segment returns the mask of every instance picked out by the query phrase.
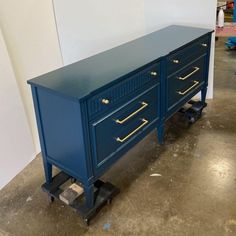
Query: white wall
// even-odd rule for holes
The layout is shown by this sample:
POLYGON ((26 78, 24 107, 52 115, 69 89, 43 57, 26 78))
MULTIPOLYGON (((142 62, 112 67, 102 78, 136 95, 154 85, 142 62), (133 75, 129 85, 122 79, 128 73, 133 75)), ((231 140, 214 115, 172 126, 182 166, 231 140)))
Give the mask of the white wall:
POLYGON ((0 189, 6 184, 20 171, 33 159, 35 155, 33 142, 29 127, 27 121, 24 109, 21 98, 19 93, 10 59, 5 44, 2 33, 0 28, 0 189))
POLYGON ((80 0, 54 0, 54 8, 57 21, 57 25, 61 47, 64 63, 66 65, 90 56, 136 38, 145 33, 145 28, 144 5, 143 0, 121 0, 117 1, 111 0, 99 0, 101 1, 93 0, 88 1, 80 0))
MULTIPOLYGON (((197 0, 199 1, 173 0, 169 2, 161 0, 132 0, 128 1, 124 0, 102 0, 98 1, 94 0, 87 1, 79 0, 54 0, 56 20, 64 64, 69 64, 107 49, 123 43, 147 33, 157 30, 171 24, 180 24, 215 29, 216 0, 197 0)), ((211 98, 213 94, 213 65, 214 51, 213 49, 210 69, 208 98, 211 98)), ((214 49, 214 41, 212 45, 214 49)))
POLYGON ((35 154, 40 152, 40 148, 33 107, 30 86, 25 82, 29 79, 62 66, 62 61, 54 17, 53 6, 52 1, 44 0, 26 0, 22 1, 12 0, 0 0, 0 24, 5 41, 6 47, 4 46, 2 40, 0 46, 0 130, 0 188, 23 169, 35 156, 35 154), (5 48, 7 47, 11 62, 10 62, 5 48), (15 79, 13 73, 13 69, 15 73, 15 79), (29 130, 28 123, 31 129, 29 130), (22 105, 23 100, 24 106, 22 105))
POLYGON ((54 17, 53 6, 52 1, 44 0, 26 0, 22 1, 14 0, 0 0, 0 23, 15 73, 17 81, 24 104, 28 120, 29 121, 34 142, 37 153, 40 152, 40 149, 35 119, 30 88, 30 86, 25 82, 29 79, 62 66, 62 61, 54 17))
POLYGON ((145 13, 146 25, 146 31, 149 32, 155 31, 157 29, 172 24, 179 24, 206 28, 210 28, 215 29, 216 11, 217 0, 206 0, 208 1, 202 0, 173 0, 169 2, 166 2, 158 0, 144 0, 145 13))

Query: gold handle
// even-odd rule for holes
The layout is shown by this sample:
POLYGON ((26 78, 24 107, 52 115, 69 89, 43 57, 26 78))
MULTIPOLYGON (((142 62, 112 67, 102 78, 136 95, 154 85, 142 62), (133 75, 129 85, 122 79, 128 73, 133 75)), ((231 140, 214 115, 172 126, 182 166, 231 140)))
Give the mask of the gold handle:
POLYGON ((116 119, 118 120, 115 120, 116 123, 121 124, 125 123, 125 122, 138 113, 148 106, 149 105, 145 102, 140 103, 143 105, 137 110, 122 120, 116 119))
POLYGON ((191 87, 184 91, 185 92, 178 91, 178 94, 183 95, 184 95, 194 88, 196 86, 199 84, 199 81, 193 81, 194 83, 191 87))
POLYGON ((179 64, 180 61, 178 60, 173 60, 173 63, 178 64, 179 64))
POLYGON ((107 105, 111 102, 107 99, 103 99, 101 100, 102 104, 107 105))
POLYGON ((201 69, 198 67, 193 67, 194 69, 195 70, 186 76, 184 77, 178 77, 178 79, 183 81, 187 79, 201 69))
POLYGON ((150 74, 153 76, 157 76, 157 72, 152 71, 150 74))
POLYGON ((123 138, 119 138, 121 137, 116 138, 116 141, 119 142, 123 143, 124 142, 133 135, 137 132, 143 127, 147 124, 148 124, 148 120, 147 120, 143 118, 142 121, 143 123, 138 127, 126 136, 123 138))
POLYGON ((204 47, 205 47, 209 46, 205 43, 200 44, 204 47))

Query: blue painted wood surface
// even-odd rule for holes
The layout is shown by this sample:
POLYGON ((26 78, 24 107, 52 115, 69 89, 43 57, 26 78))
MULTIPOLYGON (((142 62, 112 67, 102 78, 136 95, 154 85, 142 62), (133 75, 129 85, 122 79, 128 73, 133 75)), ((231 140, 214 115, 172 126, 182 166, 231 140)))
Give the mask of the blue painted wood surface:
POLYGON ((142 124, 142 119, 145 119, 149 122, 145 125, 145 129, 149 127, 150 125, 155 124, 157 125, 160 113, 160 107, 157 106, 157 99, 159 96, 159 85, 154 85, 133 100, 125 104, 125 107, 113 112, 107 116, 93 123, 92 126, 91 135, 93 138, 94 145, 93 145, 93 155, 95 163, 95 171, 100 168, 104 168, 106 165, 105 161, 112 159, 115 154, 119 153, 120 150, 124 148, 132 142, 140 133, 143 129, 136 133, 125 142, 123 143, 115 141, 119 137, 125 137, 139 126, 142 124), (147 105, 144 109, 137 113, 125 122, 123 124, 119 124, 113 121, 118 119, 123 120, 131 114, 138 110, 142 105, 143 101, 147 105))
POLYGON ((212 30, 180 26, 170 26, 115 48, 28 81, 31 86, 39 134, 42 151, 45 172, 46 182, 50 183, 52 175, 52 166, 56 166, 82 183, 84 188, 87 206, 91 208, 94 204, 93 183, 103 174, 120 158, 151 131, 157 127, 159 143, 163 142, 164 127, 165 121, 177 111, 198 92, 202 91, 202 100, 205 101, 208 81, 209 60, 212 30), (183 81, 178 80, 178 77, 184 77, 192 72, 195 67, 199 67, 199 71, 193 74, 183 81), (181 95, 177 92, 189 89, 186 94, 181 95), (195 80, 200 82, 196 87, 191 87, 195 80), (120 124, 116 121, 126 119, 124 123, 120 124), (148 105, 141 109, 143 102, 148 105))
POLYGON ((156 60, 161 57, 165 56, 179 48, 210 32, 212 30, 181 26, 170 26, 142 37, 122 45, 83 60, 64 67, 29 81, 29 83, 44 87, 71 97, 78 98, 83 98, 91 93, 93 93, 98 89, 132 72, 156 60))

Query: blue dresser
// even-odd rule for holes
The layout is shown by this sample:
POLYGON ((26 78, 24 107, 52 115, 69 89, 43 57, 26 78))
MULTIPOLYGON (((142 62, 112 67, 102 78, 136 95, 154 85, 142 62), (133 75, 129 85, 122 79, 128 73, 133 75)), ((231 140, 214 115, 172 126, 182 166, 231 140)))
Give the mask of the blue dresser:
POLYGON ((31 86, 41 146, 47 185, 52 182, 52 166, 55 166, 75 179, 83 185, 87 208, 92 208, 94 204, 94 183, 120 158, 151 131, 157 128, 158 141, 162 144, 165 121, 175 113, 196 94, 201 91, 202 101, 205 101, 208 83, 208 70, 212 30, 180 26, 170 26, 109 50, 28 81, 31 86))

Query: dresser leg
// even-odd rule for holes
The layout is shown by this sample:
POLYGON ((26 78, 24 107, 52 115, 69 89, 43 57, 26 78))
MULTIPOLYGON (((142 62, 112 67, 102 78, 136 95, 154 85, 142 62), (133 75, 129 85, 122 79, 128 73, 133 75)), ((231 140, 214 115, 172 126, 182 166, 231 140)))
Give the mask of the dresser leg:
POLYGON ((205 103, 207 91, 207 87, 206 87, 202 89, 201 92, 201 100, 204 104, 205 103))
POLYGON ((164 138, 164 124, 162 124, 157 128, 157 132, 158 140, 159 144, 163 144, 164 138))
POLYGON ((46 161, 42 162, 44 163, 44 169, 45 175, 46 183, 49 184, 52 182, 52 165, 46 162, 46 161))
POLYGON ((94 186, 93 184, 88 186, 85 185, 84 187, 84 191, 86 200, 86 205, 88 209, 93 208, 94 204, 94 186))

